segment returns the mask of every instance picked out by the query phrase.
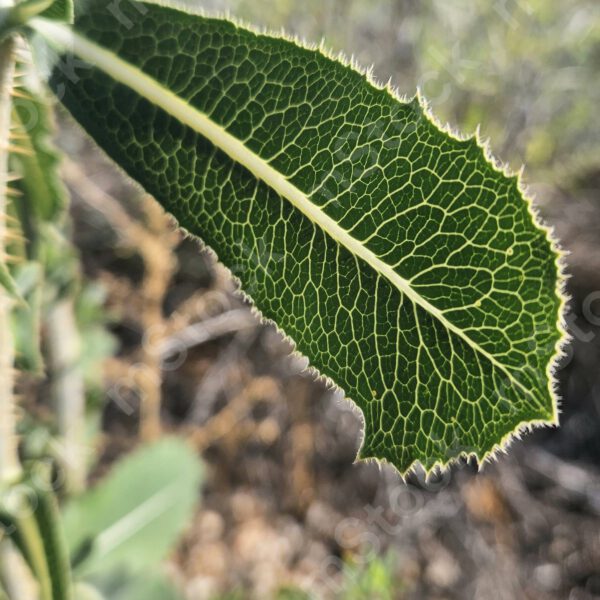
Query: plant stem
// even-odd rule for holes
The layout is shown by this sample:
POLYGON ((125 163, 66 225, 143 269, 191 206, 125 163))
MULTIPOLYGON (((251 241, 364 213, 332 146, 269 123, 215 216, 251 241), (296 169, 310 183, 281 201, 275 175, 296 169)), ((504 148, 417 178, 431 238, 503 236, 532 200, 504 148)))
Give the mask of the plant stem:
POLYGON ((33 579, 29 570, 22 556, 9 544, 4 541, 0 543, 0 580, 9 600, 31 600, 39 597, 39 587, 33 579))
POLYGON ((52 396, 58 422, 58 427, 62 444, 60 460, 64 469, 67 489, 69 493, 78 493, 84 491, 86 480, 85 424, 85 388, 83 376, 79 365, 81 350, 81 340, 75 317, 75 309, 73 299, 69 297, 58 301, 52 309, 47 321, 50 366, 53 374, 52 396))
POLYGON ((152 343, 152 332, 164 332, 165 327, 162 306, 174 270, 174 261, 172 252, 178 236, 173 234, 164 212, 154 200, 147 196, 143 198, 148 230, 144 237, 145 243, 139 246, 145 265, 146 275, 142 289, 143 302, 142 323, 146 333, 143 345, 142 361, 145 367, 144 371, 138 382, 141 397, 140 432, 142 440, 151 441, 159 437, 161 430, 161 399, 162 361, 159 347, 152 343))
MULTIPOLYGON (((12 305, 12 300, 3 288, 0 288, 0 485, 14 481, 21 474, 17 451, 17 440, 15 430, 16 411, 14 400, 14 345, 12 337, 10 316, 12 305)), ((0 260, 4 260, 6 253, 5 241, 6 233, 7 193, 9 174, 9 140, 11 117, 11 95, 14 71, 14 38, 9 38, 0 44, 0 260)))
MULTIPOLYGON (((18 454, 18 442, 16 432, 16 409, 14 391, 14 362, 15 352, 12 334, 11 313, 13 302, 6 291, 0 286, 0 494, 20 477, 21 469, 18 454)), ((15 64, 15 39, 11 36, 0 42, 0 260, 6 260, 6 223, 9 171, 9 142, 11 122, 12 92, 15 64)), ((35 584, 22 558, 8 540, 0 540, 0 576, 7 593, 12 600, 26 600, 37 597, 35 584)))

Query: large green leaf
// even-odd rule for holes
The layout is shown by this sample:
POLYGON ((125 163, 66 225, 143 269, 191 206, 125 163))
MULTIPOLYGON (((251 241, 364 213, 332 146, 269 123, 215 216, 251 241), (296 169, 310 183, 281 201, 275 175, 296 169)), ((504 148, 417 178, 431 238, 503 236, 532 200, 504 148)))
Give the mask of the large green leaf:
POLYGON ((91 0, 76 18, 74 35, 62 26, 38 20, 33 28, 60 50, 51 73, 51 85, 74 116, 112 158, 161 202, 187 230, 200 237, 235 274, 263 316, 289 335, 318 372, 342 388, 364 413, 365 431, 360 456, 387 459, 405 473, 417 460, 429 469, 466 453, 483 460, 518 431, 534 424, 557 423, 557 410, 550 371, 562 334, 557 323, 561 307, 557 258, 547 231, 537 222, 515 176, 509 176, 491 162, 475 136, 460 140, 433 122, 420 98, 405 101, 344 62, 286 39, 258 34, 234 23, 149 4, 121 3, 119 16, 111 13, 103 1, 91 0))
POLYGON ((167 554, 185 526, 191 518, 199 497, 200 464, 192 449, 176 438, 165 438, 155 444, 141 448, 118 464, 107 477, 95 487, 69 503, 64 511, 64 522, 67 540, 75 562, 76 576, 103 576, 118 567, 125 572, 135 572, 154 567, 167 554))

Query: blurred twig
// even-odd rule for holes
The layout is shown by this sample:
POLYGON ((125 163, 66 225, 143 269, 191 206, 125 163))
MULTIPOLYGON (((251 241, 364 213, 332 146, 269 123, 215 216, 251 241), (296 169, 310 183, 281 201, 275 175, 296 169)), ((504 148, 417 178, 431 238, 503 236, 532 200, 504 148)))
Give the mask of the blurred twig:
POLYGON ((257 321, 247 309, 234 309, 203 321, 192 324, 163 341, 160 347, 160 352, 164 361, 178 353, 184 352, 194 347, 230 334, 243 330, 257 327, 257 321))
POLYGON ((204 422, 208 408, 208 404, 215 401, 220 392, 225 392, 229 399, 238 394, 244 382, 239 380, 244 377, 240 375, 240 362, 255 340, 257 335, 257 329, 239 331, 204 376, 195 393, 193 404, 191 408, 189 418, 192 423, 199 424, 204 422))
POLYGON ((211 417, 203 425, 193 427, 190 431, 190 438, 195 447, 201 452, 221 438, 225 438, 233 431, 237 429, 235 438, 229 445, 229 450, 232 454, 240 445, 240 440, 250 435, 257 435, 259 431, 254 421, 248 419, 256 402, 267 399, 281 400, 281 392, 275 380, 268 377, 255 377, 239 388, 221 411, 211 417))
MULTIPOLYGON (((156 202, 146 195, 143 200, 143 208, 147 221, 146 225, 136 222, 116 199, 102 189, 89 178, 77 164, 69 160, 64 169, 66 179, 78 192, 86 203, 101 213, 120 236, 123 244, 136 250, 142 258, 145 268, 145 275, 140 292, 143 306, 140 321, 145 333, 164 331, 163 303, 174 269, 173 250, 180 237, 170 225, 168 218, 156 202)), ((145 334, 141 360, 143 368, 137 370, 136 384, 139 390, 141 400, 140 427, 140 436, 146 440, 155 439, 161 432, 161 353, 145 334)))

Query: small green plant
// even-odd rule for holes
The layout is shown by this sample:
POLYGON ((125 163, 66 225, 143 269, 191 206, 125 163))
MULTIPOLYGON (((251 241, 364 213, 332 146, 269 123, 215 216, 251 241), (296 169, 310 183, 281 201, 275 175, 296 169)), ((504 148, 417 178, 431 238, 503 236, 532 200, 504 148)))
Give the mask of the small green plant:
POLYGON ((191 519, 197 502, 201 473, 198 460, 187 444, 174 438, 164 438, 158 442, 140 448, 115 466, 106 477, 90 490, 69 500, 60 514, 49 475, 40 469, 40 463, 26 469, 27 475, 8 493, 4 493, 0 505, 0 525, 4 533, 19 550, 36 579, 41 600, 59 600, 87 598, 180 600, 180 595, 159 568, 161 562, 172 549, 184 527, 191 519))
POLYGON ((393 570, 395 557, 392 552, 384 557, 373 556, 363 559, 364 563, 359 565, 348 563, 345 567, 343 574, 343 591, 340 596, 344 600, 361 600, 365 598, 376 600, 393 600, 398 597, 402 588, 401 583, 395 575, 393 570))
MULTIPOLYGON (((27 479, 17 458, 13 370, 17 346, 9 324, 16 319, 21 330, 38 331, 40 291, 49 274, 55 274, 56 305, 64 310, 50 313, 54 325, 74 320, 70 292, 76 273, 60 278, 70 250, 53 257, 44 240, 55 234, 65 195, 56 174, 56 155, 47 143, 49 105, 42 80, 104 151, 175 216, 181 227, 202 239, 235 274, 263 318, 275 323, 309 359, 317 375, 342 388, 364 414, 364 436, 359 457, 389 461, 404 475, 418 463, 428 471, 465 455, 484 461, 525 429, 559 420, 552 372, 564 337, 560 321, 564 304, 559 255, 549 232, 538 220, 517 176, 496 165, 478 135, 461 138, 436 123, 420 95, 408 101, 344 60, 285 38, 260 34, 225 18, 213 18, 158 3, 92 0, 25 0, 0 7, 0 383, 0 483, 6 490, 27 479), (16 102, 15 77, 27 75, 26 99, 42 119, 27 127, 27 105, 16 102), (9 206, 8 195, 22 192, 29 203, 19 212, 9 206), (20 268, 8 267, 8 258, 22 255, 26 260, 20 268), (33 63, 16 66, 21 54, 31 53, 33 63), (12 218, 19 224, 16 245, 9 227, 12 218)), ((70 577, 49 580, 48 560, 66 560, 59 551, 29 547, 36 536, 13 540, 42 584, 43 598, 70 598, 70 577)), ((83 403, 63 391, 80 388, 80 382, 69 380, 55 402, 62 438, 76 444, 83 403)), ((19 360, 40 369, 37 338, 17 333, 23 347, 19 360)), ((81 487, 82 466, 73 474, 74 487, 81 487)), ((78 559, 93 560, 79 541, 78 559)), ((16 532, 32 529, 26 523, 15 527, 16 532)))
MULTIPOLYGON (((393 570, 397 559, 393 552, 389 551, 382 556, 372 554, 358 558, 349 558, 344 564, 340 574, 340 580, 336 581, 335 586, 330 586, 336 590, 334 597, 338 600, 395 600, 403 596, 403 587, 402 582, 393 570)), ((298 587, 289 586, 279 589, 276 595, 276 600, 311 600, 314 596, 298 587)), ((220 597, 214 600, 235 600, 220 597)), ((241 600, 244 596, 240 593, 241 600)))

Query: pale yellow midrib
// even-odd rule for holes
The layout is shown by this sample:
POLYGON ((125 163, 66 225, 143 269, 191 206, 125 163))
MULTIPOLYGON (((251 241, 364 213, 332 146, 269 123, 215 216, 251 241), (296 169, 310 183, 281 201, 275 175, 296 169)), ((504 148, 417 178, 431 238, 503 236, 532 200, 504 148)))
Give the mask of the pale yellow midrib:
POLYGON ((87 62, 99 68, 119 82, 129 87, 207 139, 236 162, 243 166, 283 197, 331 237, 367 263, 388 280, 413 302, 435 317, 443 326, 457 335, 476 351, 505 373, 527 395, 534 395, 512 373, 491 354, 473 341, 462 330, 446 319, 442 312, 412 289, 407 281, 397 274, 392 267, 384 262, 358 240, 354 238, 334 220, 318 207, 300 190, 291 183, 286 178, 219 125, 139 69, 123 60, 113 53, 81 36, 66 26, 37 17, 30 22, 37 31, 62 50, 70 50, 87 62))

